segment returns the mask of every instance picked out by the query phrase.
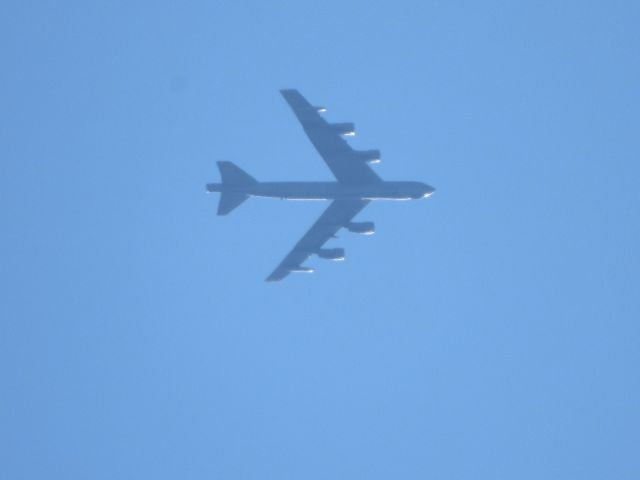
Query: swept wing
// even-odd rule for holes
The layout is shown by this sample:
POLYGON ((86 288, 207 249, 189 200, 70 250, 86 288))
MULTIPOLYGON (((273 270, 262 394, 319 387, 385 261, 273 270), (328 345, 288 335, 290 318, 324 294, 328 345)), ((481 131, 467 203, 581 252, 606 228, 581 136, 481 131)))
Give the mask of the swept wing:
POLYGON ((339 182, 350 183, 370 183, 382 181, 377 174, 369 167, 368 162, 379 162, 380 152, 376 150, 362 151, 353 150, 341 136, 348 134, 353 134, 353 124, 349 123, 337 124, 329 124, 319 113, 324 108, 312 106, 296 89, 280 90, 283 96, 300 122, 309 139, 339 182))
POLYGON ((326 242, 336 234, 339 229, 348 225, 354 216, 358 213, 368 204, 370 200, 358 199, 339 199, 333 201, 313 225, 266 280, 271 281, 278 281, 283 279, 292 271, 302 271, 307 269, 301 265, 310 255, 317 253, 326 242))

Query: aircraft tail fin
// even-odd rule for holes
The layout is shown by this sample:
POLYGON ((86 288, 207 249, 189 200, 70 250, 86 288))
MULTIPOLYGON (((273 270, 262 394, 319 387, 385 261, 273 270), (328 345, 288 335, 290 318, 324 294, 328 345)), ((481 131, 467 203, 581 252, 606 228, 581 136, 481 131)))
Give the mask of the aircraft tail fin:
POLYGON ((221 193, 217 214, 220 215, 226 215, 243 203, 250 195, 241 191, 233 191, 234 189, 226 192, 224 187, 239 187, 251 185, 257 183, 256 179, 231 162, 227 161, 219 161, 217 162, 221 177, 222 185, 220 189, 221 193))
POLYGON ((224 187, 238 187, 249 186, 257 183, 257 180, 233 163, 228 161, 219 161, 217 162, 221 177, 222 184, 212 184, 212 188, 208 187, 208 191, 220 191, 221 193, 217 214, 220 215, 226 215, 243 203, 250 196, 241 189, 233 188, 228 190, 224 187))
POLYGON ((220 215, 226 215, 236 208, 241 204, 250 196, 244 193, 230 192, 225 192, 223 191, 220 198, 217 214, 220 215))
POLYGON ((226 185, 248 185, 257 183, 257 180, 233 163, 228 161, 218 161, 217 163, 219 168, 223 186, 226 185))

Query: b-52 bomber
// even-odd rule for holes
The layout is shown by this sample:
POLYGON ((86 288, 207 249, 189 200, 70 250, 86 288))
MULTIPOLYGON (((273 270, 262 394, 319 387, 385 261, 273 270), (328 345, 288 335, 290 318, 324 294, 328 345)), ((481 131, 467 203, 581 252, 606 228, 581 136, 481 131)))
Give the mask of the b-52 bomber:
POLYGON ((343 260, 345 256, 344 248, 322 248, 342 228, 355 233, 369 235, 374 233, 374 222, 354 222, 353 218, 373 200, 409 200, 429 197, 436 189, 424 183, 409 181, 383 181, 368 165, 380 162, 380 150, 354 151, 342 137, 355 135, 354 123, 329 123, 319 114, 327 110, 323 107, 313 106, 295 89, 285 89, 280 92, 300 122, 307 136, 336 178, 337 182, 260 182, 229 161, 217 161, 221 177, 221 183, 211 183, 206 186, 207 192, 221 192, 217 215, 226 215, 251 196, 268 197, 291 200, 332 200, 331 204, 268 277, 266 281, 280 281, 293 272, 314 272, 312 268, 302 265, 313 253, 324 259, 343 260))

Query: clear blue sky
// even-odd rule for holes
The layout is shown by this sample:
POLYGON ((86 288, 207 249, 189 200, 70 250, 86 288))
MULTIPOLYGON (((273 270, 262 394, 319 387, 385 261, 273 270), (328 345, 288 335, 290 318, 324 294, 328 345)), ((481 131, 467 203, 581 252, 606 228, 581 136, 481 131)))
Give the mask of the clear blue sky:
POLYGON ((0 478, 5 479, 513 479, 640 479, 640 196, 639 192, 640 8, 636 1, 497 2, 300 2, 100 2, 5 2, 0 9, 0 223, 0 478), (374 237, 344 234, 333 244, 347 249, 345 263, 311 261, 318 271, 271 285, 262 281, 326 205, 252 198, 227 217, 215 217, 217 195, 205 195, 204 184, 219 179, 215 160, 231 160, 263 180, 329 180, 330 175, 277 91, 296 87, 313 102, 328 106, 327 119, 357 123, 357 148, 380 148, 384 160, 375 170, 386 179, 425 181, 438 189, 428 201, 374 203, 357 218, 377 222, 374 237))

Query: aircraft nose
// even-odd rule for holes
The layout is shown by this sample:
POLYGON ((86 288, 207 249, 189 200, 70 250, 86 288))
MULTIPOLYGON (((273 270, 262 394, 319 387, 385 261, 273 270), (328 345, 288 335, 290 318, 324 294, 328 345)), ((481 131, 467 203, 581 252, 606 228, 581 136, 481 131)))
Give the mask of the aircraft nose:
POLYGON ((429 185, 427 185, 425 186, 424 197, 426 198, 430 196, 434 193, 436 189, 433 187, 429 185))

